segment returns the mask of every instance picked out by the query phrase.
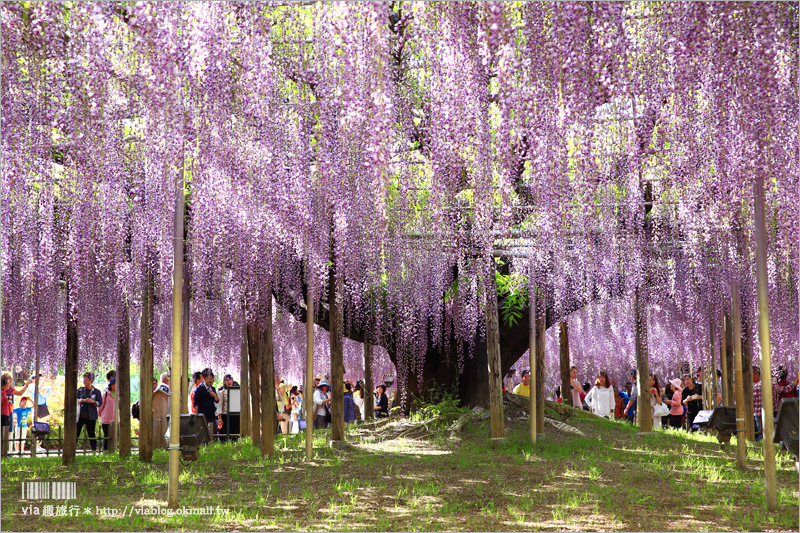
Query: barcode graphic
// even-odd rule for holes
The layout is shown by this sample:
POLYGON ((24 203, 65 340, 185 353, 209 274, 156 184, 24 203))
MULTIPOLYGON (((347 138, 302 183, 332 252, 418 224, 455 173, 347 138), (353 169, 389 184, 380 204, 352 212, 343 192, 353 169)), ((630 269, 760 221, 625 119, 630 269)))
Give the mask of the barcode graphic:
POLYGON ((27 500, 50 499, 76 499, 76 482, 24 482, 22 485, 22 499, 27 500))

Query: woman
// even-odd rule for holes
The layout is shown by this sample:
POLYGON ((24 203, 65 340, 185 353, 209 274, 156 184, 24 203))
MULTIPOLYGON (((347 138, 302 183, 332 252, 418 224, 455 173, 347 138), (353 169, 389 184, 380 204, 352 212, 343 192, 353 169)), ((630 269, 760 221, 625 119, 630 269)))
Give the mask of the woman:
POLYGON ((682 384, 680 378, 675 378, 670 382, 673 392, 669 403, 670 407, 669 420, 669 426, 676 429, 680 428, 682 426, 683 412, 684 411, 682 403, 682 384))
POLYGON ((660 423, 662 415, 657 415, 656 412, 657 406, 662 405, 661 390, 656 375, 652 372, 649 377, 650 393, 650 401, 652 417, 654 424, 660 423))
POLYGON ((375 405, 375 418, 383 418, 388 417, 388 398, 385 393, 386 388, 384 384, 379 384, 376 388, 375 398, 376 396, 375 405))
POLYGON ((615 402, 614 393, 606 371, 599 371, 598 376, 595 381, 595 385, 587 394, 585 398, 587 404, 594 414, 607 418, 611 417, 615 408, 615 402))
POLYGON ((301 403, 298 394, 298 386, 293 386, 290 392, 290 404, 291 412, 289 424, 289 434, 295 434, 299 433, 299 422, 298 422, 301 411, 301 403))
POLYGON ((570 386, 572 406, 576 408, 582 408, 581 393, 582 388, 580 384, 577 379, 578 371, 577 366, 572 366, 570 370, 570 386))
POLYGON ((111 436, 110 429, 110 425, 114 420, 116 407, 115 402, 115 397, 111 394, 115 392, 116 378, 112 377, 109 382, 107 387, 103 394, 102 403, 98 409, 99 418, 100 418, 103 435, 103 442, 102 449, 107 452, 110 447, 110 442, 111 436))
POLYGON ((683 379, 684 387, 681 394, 682 400, 682 404, 686 406, 687 430, 694 431, 692 427, 695 418, 702 408, 702 384, 694 382, 690 375, 686 374, 683 379))
POLYGON ((353 395, 354 401, 356 406, 359 410, 360 414, 360 418, 362 422, 365 420, 365 393, 364 384, 362 380, 358 380, 356 384, 356 389, 353 395))

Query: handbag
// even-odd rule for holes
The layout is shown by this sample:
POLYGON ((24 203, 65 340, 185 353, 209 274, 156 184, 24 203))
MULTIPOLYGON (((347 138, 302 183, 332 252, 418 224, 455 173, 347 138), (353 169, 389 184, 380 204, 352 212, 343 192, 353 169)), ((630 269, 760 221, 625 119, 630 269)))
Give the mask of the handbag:
POLYGON ((48 423, 42 422, 34 422, 33 427, 31 431, 34 436, 38 438, 43 438, 51 433, 51 429, 48 423))
POLYGON ((669 408, 665 405, 667 404, 661 403, 663 404, 657 404, 654 409, 654 417, 658 417, 665 416, 669 414, 669 408))
POLYGON ((305 419, 301 419, 297 421, 299 429, 302 430, 306 429, 306 421, 305 419))

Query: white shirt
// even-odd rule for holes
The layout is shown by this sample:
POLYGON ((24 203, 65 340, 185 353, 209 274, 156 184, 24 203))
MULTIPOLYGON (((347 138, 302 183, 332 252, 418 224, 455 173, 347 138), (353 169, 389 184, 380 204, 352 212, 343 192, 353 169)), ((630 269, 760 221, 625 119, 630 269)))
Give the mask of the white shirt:
POLYGON ((324 416, 327 414, 327 410, 326 406, 322 402, 330 397, 328 394, 321 391, 321 389, 316 389, 313 395, 313 401, 316 408, 315 411, 315 416, 324 416))
POLYGON ((588 393, 585 398, 585 401, 592 411, 595 414, 599 416, 611 417, 615 408, 615 401, 613 389, 612 387, 604 387, 594 386, 588 393))

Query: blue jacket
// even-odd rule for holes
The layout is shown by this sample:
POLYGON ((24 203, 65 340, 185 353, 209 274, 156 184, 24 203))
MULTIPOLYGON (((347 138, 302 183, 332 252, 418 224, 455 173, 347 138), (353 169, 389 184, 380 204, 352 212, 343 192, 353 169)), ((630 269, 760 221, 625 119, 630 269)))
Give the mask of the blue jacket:
POLYGON ((351 392, 344 392, 344 423, 351 423, 356 420, 355 407, 354 400, 351 392))
MULTIPOLYGON (((195 390, 194 399, 194 404, 197 408, 197 413, 202 413, 205 417, 207 422, 213 422, 216 414, 216 403, 206 387, 205 383, 201 383, 195 390)), ((211 390, 216 393, 216 390, 212 385, 211 390)))
MULTIPOLYGON (((93 387, 91 391, 88 395, 88 397, 94 400, 97 404, 85 404, 88 409, 88 419, 94 421, 98 419, 98 409, 102 403, 102 395, 99 389, 93 387)), ((77 398, 80 400, 86 395, 86 387, 80 387, 77 392, 77 398)), ((78 418, 80 418, 81 404, 78 404, 78 418)))

